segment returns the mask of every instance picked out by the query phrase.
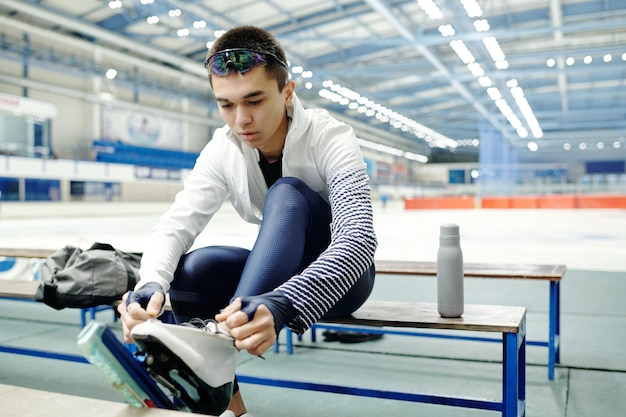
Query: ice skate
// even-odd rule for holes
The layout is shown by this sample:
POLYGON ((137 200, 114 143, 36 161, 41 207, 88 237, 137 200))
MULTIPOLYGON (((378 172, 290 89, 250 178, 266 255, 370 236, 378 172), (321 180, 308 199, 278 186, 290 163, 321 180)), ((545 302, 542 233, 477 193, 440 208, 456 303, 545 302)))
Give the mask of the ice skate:
POLYGON ((78 334, 77 346, 88 361, 95 366, 110 383, 113 388, 123 397, 130 406, 141 408, 146 407, 152 407, 172 409, 177 409, 172 400, 172 395, 168 396, 149 374, 142 363, 134 356, 129 351, 117 338, 115 334, 105 325, 96 321, 92 321, 78 334))
POLYGON ((134 327, 131 332, 131 336, 137 345, 141 353, 145 355, 144 364, 154 379, 169 390, 175 398, 183 404, 179 409, 187 408, 190 412, 219 415, 226 410, 231 399, 238 351, 234 346, 234 339, 229 335, 221 331, 215 322, 198 320, 182 325, 165 324, 157 320, 149 320, 134 327))

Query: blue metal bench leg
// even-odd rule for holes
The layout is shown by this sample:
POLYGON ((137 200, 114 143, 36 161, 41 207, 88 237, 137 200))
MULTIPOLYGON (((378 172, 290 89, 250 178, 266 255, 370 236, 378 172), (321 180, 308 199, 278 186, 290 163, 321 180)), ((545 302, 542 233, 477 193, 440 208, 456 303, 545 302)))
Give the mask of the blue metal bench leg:
POLYGON ((314 343, 316 342, 316 331, 317 329, 315 325, 312 325, 310 329, 311 335, 311 342, 314 343))
POLYGON ((560 330, 561 306, 560 299, 561 301, 560 290, 560 282, 556 282, 555 288, 556 296, 556 341, 555 362, 560 364, 560 330))
POLYGON ((81 329, 85 327, 86 325, 86 319, 87 309, 85 308, 81 308, 80 313, 80 325, 81 329))
POLYGON ((287 330, 286 337, 286 350, 287 354, 292 354, 293 352, 293 332, 289 329, 285 329, 287 330))
POLYGON ((525 411, 526 359, 526 349, 525 318, 520 328, 519 333, 505 333, 503 336, 503 376, 502 413, 503 417, 525 417, 525 411))
POLYGON ((115 308, 112 306, 100 306, 96 307, 80 308, 80 326, 82 330, 87 324, 87 315, 89 314, 91 322, 96 319, 96 314, 100 311, 109 310, 107 309, 112 309, 113 313, 113 321, 117 321, 117 316, 115 312, 115 308))
MULTIPOLYGON (((286 353, 288 354, 292 354, 293 352, 293 333, 289 328, 285 327, 284 329, 286 342, 286 353)), ((277 340, 274 345, 273 348, 274 353, 278 353, 280 349, 279 348, 279 341, 277 340)), ((301 336, 298 336, 298 340, 301 340, 301 336)))
POLYGON ((549 327, 548 354, 548 374, 549 380, 553 380, 554 378, 555 361, 558 362, 558 355, 557 351, 559 342, 560 312, 560 305, 559 298, 560 292, 559 283, 555 281, 550 281, 550 288, 549 327))

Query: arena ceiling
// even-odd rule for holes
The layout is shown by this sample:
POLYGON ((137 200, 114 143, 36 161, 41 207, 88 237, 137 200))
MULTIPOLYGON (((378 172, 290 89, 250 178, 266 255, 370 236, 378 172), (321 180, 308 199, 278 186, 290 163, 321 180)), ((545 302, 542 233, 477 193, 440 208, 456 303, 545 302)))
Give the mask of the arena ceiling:
MULTIPOLYGON (((266 28, 276 35, 286 49, 301 98, 310 106, 322 106, 354 124, 359 135, 371 141, 430 157, 430 161, 476 159, 487 137, 500 136, 525 161, 605 160, 626 159, 626 0, 268 0, 114 0, 110 1, 84 0, 0 0, 0 32, 5 40, 37 28, 82 40, 198 79, 206 79, 202 64, 209 44, 219 32, 238 25, 249 24, 266 28)), ((1 42, 0 54, 15 56, 17 52, 1 42)), ((56 52, 47 64, 65 65, 56 52)), ((41 64, 48 59, 43 52, 33 59, 41 64)))

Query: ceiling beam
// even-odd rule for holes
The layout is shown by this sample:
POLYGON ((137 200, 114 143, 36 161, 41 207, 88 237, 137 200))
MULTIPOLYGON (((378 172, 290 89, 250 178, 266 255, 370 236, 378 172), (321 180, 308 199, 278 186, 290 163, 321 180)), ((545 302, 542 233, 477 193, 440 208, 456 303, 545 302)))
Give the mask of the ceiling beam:
POLYGON ((53 25, 63 27, 74 32, 79 32, 103 41, 109 42, 119 47, 149 58, 155 59, 173 66, 191 74, 206 79, 206 70, 197 62, 184 58, 179 55, 170 54, 162 51, 131 40, 127 37, 113 33, 107 30, 98 27, 94 25, 85 23, 81 20, 70 18, 43 8, 34 6, 22 1, 7 0, 3 0, 3 4, 19 12, 48 22, 53 25))

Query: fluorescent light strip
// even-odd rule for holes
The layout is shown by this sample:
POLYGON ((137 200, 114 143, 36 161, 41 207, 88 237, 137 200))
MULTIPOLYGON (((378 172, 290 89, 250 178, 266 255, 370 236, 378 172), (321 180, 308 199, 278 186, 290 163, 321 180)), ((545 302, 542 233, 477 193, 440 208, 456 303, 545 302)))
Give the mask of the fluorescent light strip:
MULTIPOLYGON (((478 81, 481 86, 487 89, 487 93, 510 124, 521 138, 527 138, 528 131, 502 96, 501 92, 494 86, 492 81, 489 77, 485 76, 485 72, 464 42, 458 39, 450 42, 451 47, 472 74, 478 81)), ((530 106, 516 80, 509 80, 507 84, 516 103, 535 138, 543 137, 543 132, 530 106)), ((506 57, 495 36, 485 36, 482 41, 493 61, 497 69, 504 70, 509 67, 506 57)), ((469 18, 477 18, 482 16, 483 12, 476 0, 460 0, 469 18)), ((490 28, 487 19, 474 20, 474 27, 477 32, 487 32, 490 28)), ((443 25, 438 28, 443 37, 452 36, 456 33, 452 25, 443 25)))
POLYGON ((409 132, 419 138, 428 142, 431 147, 454 148, 458 146, 457 141, 449 138, 407 117, 377 103, 367 98, 352 90, 342 86, 330 80, 323 81, 323 88, 319 92, 320 96, 370 117, 374 117, 381 122, 386 123, 405 132, 409 132))
POLYGON ((371 142, 357 137, 358 144, 362 147, 389 154, 424 163, 428 162, 428 158, 427 156, 410 152, 378 143, 371 142))

